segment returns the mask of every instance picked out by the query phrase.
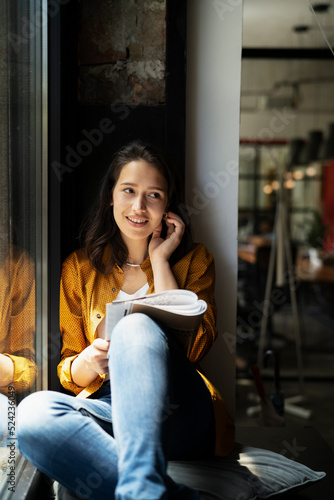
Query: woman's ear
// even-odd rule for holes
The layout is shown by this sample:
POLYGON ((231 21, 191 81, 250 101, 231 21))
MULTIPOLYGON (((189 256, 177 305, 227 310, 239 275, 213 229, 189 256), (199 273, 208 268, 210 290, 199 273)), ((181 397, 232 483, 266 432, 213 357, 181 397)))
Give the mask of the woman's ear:
POLYGON ((166 219, 168 214, 169 208, 169 207, 170 206, 166 205, 163 215, 163 219, 166 219))

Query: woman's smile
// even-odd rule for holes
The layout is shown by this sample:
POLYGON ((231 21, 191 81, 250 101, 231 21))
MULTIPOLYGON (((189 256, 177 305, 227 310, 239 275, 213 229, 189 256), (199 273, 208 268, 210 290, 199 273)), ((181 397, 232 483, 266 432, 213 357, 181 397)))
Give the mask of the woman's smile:
POLYGON ((148 223, 148 219, 144 219, 133 216, 126 216, 127 219, 132 227, 142 227, 148 223))

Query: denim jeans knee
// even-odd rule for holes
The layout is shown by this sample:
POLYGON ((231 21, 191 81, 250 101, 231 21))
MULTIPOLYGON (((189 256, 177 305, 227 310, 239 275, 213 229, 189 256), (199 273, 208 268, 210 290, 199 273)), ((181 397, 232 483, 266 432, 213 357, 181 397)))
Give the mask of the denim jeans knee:
POLYGON ((117 323, 112 332, 110 342, 110 351, 120 348, 130 346, 146 346, 156 350, 164 349, 168 347, 167 336, 161 327, 154 321, 146 315, 141 313, 135 313, 124 317, 117 323))

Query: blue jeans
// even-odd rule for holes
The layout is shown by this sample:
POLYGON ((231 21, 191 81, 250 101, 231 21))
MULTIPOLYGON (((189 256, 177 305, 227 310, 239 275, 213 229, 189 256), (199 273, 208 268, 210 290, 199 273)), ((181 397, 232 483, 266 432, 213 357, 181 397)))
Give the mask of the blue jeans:
POLYGON ((204 381, 169 334, 144 314, 132 314, 120 320, 113 331, 108 355, 109 361, 110 385, 106 382, 100 390, 89 399, 79 399, 65 394, 48 391, 37 392, 25 398, 18 408, 18 442, 20 452, 41 471, 55 479, 82 498, 128 500, 199 499, 198 493, 184 486, 175 484, 166 474, 167 459, 188 459, 214 454, 214 420, 211 396, 204 381))

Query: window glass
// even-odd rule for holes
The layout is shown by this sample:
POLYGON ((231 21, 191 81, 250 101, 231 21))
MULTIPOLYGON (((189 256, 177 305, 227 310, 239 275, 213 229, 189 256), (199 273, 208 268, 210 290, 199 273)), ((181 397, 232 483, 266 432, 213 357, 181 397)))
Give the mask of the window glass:
POLYGON ((16 405, 29 393, 46 387, 46 341, 46 304, 42 297, 47 297, 46 282, 46 151, 46 63, 45 59, 46 43, 46 2, 0 0, 1 15, 0 20, 0 112, 1 127, 0 144, 0 183, 1 187, 0 206, 0 414, 0 495, 5 482, 6 488, 15 487, 16 475, 8 476, 5 465, 10 462, 14 468, 17 459, 16 440, 16 405), (13 445, 8 447, 8 439, 13 445))

